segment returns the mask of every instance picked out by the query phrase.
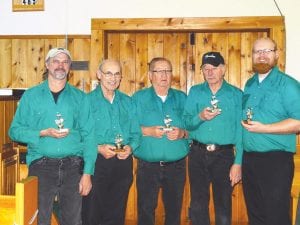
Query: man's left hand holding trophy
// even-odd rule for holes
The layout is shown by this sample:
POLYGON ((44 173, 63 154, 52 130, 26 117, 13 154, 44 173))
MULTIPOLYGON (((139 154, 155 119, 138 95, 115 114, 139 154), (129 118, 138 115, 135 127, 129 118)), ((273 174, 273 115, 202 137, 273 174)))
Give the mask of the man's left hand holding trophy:
POLYGON ((43 130, 41 130, 40 135, 42 137, 48 136, 56 138, 62 138, 66 137, 69 133, 69 129, 68 128, 64 128, 64 119, 61 113, 56 113, 56 117, 54 121, 57 126, 57 128, 50 128, 43 130))

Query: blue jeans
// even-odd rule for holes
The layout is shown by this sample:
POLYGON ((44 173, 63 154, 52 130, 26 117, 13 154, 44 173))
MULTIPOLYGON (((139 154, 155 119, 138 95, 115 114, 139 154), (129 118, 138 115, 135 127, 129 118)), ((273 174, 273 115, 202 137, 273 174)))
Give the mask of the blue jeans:
POLYGON ((217 150, 213 152, 210 152, 200 146, 192 144, 189 159, 189 167, 190 189, 191 195, 190 212, 191 220, 193 225, 210 225, 209 211, 210 189, 210 184, 212 184, 212 188, 214 204, 216 225, 231 225, 232 200, 231 199, 233 190, 229 179, 229 172, 234 160, 233 148, 229 149, 217 150))
POLYGON ((159 189, 162 188, 162 199, 164 204, 165 212, 165 225, 180 225, 180 218, 182 205, 183 193, 186 176, 186 167, 185 158, 176 162, 170 164, 162 165, 161 166, 159 162, 157 163, 146 162, 138 159, 137 180, 138 211, 138 225, 155 225, 155 211, 157 204, 159 189))
POLYGON ((29 176, 38 176, 38 206, 39 210, 38 217, 38 225, 51 225, 51 215, 53 208, 53 203, 56 195, 58 199, 60 215, 59 221, 60 225, 81 225, 81 197, 79 193, 79 183, 82 175, 83 161, 80 157, 75 156, 73 157, 68 157, 60 159, 56 159, 44 157, 40 159, 33 161, 29 167, 29 176))
POLYGON ((290 210, 290 195, 294 172, 294 168, 293 153, 282 151, 272 151, 268 152, 244 152, 243 157, 243 171, 242 175, 244 196, 247 208, 247 211, 250 225, 291 225, 290 210))

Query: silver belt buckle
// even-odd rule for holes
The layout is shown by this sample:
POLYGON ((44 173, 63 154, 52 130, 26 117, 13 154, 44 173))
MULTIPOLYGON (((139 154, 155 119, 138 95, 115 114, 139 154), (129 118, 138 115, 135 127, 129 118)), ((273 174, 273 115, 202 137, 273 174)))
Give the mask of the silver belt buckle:
POLYGON ((208 150, 206 151, 212 152, 216 150, 216 145, 214 144, 207 144, 206 148, 208 150))

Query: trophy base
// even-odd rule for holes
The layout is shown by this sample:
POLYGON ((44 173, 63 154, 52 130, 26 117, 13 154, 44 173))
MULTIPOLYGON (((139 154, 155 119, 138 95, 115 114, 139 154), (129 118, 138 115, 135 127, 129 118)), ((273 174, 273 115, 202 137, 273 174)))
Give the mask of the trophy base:
POLYGON ((249 124, 250 120, 243 120, 243 123, 248 124, 249 124))
POLYGON ((65 132, 69 132, 69 129, 67 128, 61 128, 63 129, 59 129, 60 134, 61 133, 65 132))
POLYGON ((123 152, 125 152, 125 149, 121 148, 117 148, 113 150, 115 151, 114 152, 118 153, 123 152))
POLYGON ((172 131, 174 129, 172 128, 162 128, 163 131, 172 131))
POLYGON ((217 111, 221 112, 222 110, 218 108, 216 109, 211 109, 210 112, 213 113, 217 111))

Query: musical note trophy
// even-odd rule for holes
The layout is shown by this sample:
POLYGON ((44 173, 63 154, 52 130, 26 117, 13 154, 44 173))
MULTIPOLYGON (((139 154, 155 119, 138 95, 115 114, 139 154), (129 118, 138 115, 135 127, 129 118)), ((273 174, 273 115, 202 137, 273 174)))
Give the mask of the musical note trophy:
POLYGON ((123 152, 126 150, 122 147, 124 147, 123 142, 123 138, 121 134, 117 134, 115 138, 115 145, 116 149, 113 150, 116 152, 123 152))
POLYGON ((248 107, 246 111, 246 117, 247 119, 243 121, 243 122, 247 124, 252 120, 253 116, 254 112, 253 114, 253 109, 250 107, 248 107))
POLYGON ((64 128, 64 120, 60 112, 59 114, 57 111, 55 122, 58 127, 59 132, 68 132, 69 129, 68 128, 64 128))
POLYGON ((164 131, 171 131, 174 129, 172 128, 171 127, 171 122, 173 121, 170 116, 171 115, 166 115, 164 119, 164 122, 165 126, 163 128, 164 131))
POLYGON ((211 106, 211 111, 212 113, 218 111, 216 110, 220 111, 222 110, 218 107, 218 103, 219 101, 214 94, 213 96, 212 94, 211 101, 210 101, 212 108, 211 106))

